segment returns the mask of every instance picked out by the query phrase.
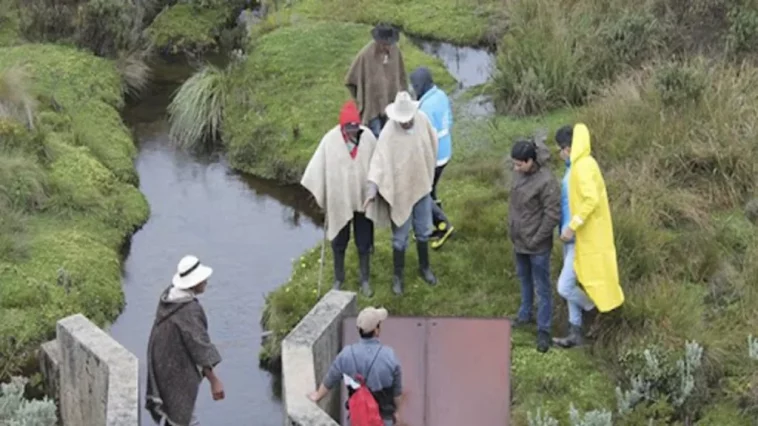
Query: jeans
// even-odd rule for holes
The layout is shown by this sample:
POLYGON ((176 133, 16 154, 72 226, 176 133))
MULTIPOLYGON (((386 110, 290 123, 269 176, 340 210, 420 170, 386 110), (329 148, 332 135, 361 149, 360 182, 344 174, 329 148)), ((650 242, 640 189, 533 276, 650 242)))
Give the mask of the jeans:
POLYGON ((380 133, 387 121, 386 117, 379 116, 373 118, 368 122, 368 126, 376 138, 378 138, 380 133))
POLYGON ((432 191, 431 196, 434 201, 432 208, 433 222, 435 229, 439 223, 443 223, 449 224, 449 220, 442 209, 438 203, 438 199, 436 193, 437 184, 446 165, 446 164, 436 167, 435 170, 432 191))
POLYGON ((516 253, 516 266, 521 285, 521 306, 519 310, 518 316, 519 320, 528 321, 531 317, 535 287, 538 298, 537 313, 537 322, 538 330, 549 333, 551 329, 552 317, 552 292, 550 276, 550 250, 539 254, 526 254, 516 253))
POLYGON ((432 207, 433 203, 430 193, 418 200, 413 207, 411 215, 405 223, 398 227, 393 222, 392 227, 392 244, 394 250, 403 251, 407 248, 409 233, 412 225, 417 242, 427 242, 431 236, 433 227, 432 222, 432 207))
MULTIPOLYGON (((189 426, 200 426, 200 423, 194 411, 191 417, 189 426)), ((169 426, 168 420, 164 417, 161 422, 161 426, 169 426)))
POLYGON ((582 327, 582 310, 588 311, 594 308, 594 304, 583 290, 577 284, 577 279, 573 265, 575 254, 575 243, 568 243, 563 245, 563 256, 564 258, 562 270, 558 279, 557 288, 559 295, 567 301, 569 320, 570 324, 578 327, 582 327))
POLYGON ((367 218, 364 213, 354 212, 353 220, 347 223, 339 232, 336 237, 332 240, 331 244, 334 252, 345 253, 350 237, 350 227, 353 226, 354 232, 354 238, 357 249, 360 255, 368 254, 373 246, 374 226, 373 222, 367 218))

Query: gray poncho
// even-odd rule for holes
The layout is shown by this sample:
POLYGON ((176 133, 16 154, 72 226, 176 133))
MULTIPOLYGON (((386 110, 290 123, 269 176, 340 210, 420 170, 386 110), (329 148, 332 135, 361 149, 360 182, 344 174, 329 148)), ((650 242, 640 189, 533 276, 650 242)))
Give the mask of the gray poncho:
POLYGON ((165 415, 168 424, 172 426, 187 426, 190 422, 202 377, 202 368, 215 366, 221 362, 221 356, 209 338, 207 320, 204 310, 196 299, 191 296, 174 299, 169 299, 170 286, 161 296, 148 344, 146 406, 155 421, 159 423, 165 415))

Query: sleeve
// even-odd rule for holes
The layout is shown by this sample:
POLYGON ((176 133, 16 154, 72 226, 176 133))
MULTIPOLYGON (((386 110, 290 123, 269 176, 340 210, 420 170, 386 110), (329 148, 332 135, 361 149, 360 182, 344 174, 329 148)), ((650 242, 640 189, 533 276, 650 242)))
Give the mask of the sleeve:
POLYGON ((438 136, 440 139, 449 135, 452 128, 453 121, 452 112, 449 102, 443 111, 442 116, 440 122, 441 124, 438 136))
POLYGON ((188 351, 191 358, 195 364, 203 368, 208 367, 214 367, 221 362, 222 358, 215 345, 211 341, 207 329, 207 321, 202 308, 198 305, 196 308, 189 311, 176 323, 178 324, 183 342, 188 351))
POLYGON ((560 206, 560 186, 555 178, 551 176, 549 182, 540 194, 540 199, 543 209, 542 220, 538 229, 533 238, 533 240, 536 244, 552 237, 553 232, 560 222, 561 207, 560 206))
POLYGON ((323 384, 326 388, 330 390, 337 386, 340 382, 344 369, 344 365, 343 367, 345 357, 344 354, 344 348, 338 355, 332 363, 325 376, 323 380, 323 384))
POLYGON ((393 397, 397 397, 401 395, 403 390, 402 383, 402 370, 400 364, 396 362, 393 372, 393 383, 392 387, 393 391, 393 397))
POLYGON ((578 179, 576 179, 579 197, 579 201, 578 206, 569 224, 569 228, 575 231, 583 225, 587 218, 595 209, 599 202, 598 186, 596 182, 597 174, 593 169, 590 164, 582 165, 581 162, 573 166, 573 173, 578 173, 578 179))

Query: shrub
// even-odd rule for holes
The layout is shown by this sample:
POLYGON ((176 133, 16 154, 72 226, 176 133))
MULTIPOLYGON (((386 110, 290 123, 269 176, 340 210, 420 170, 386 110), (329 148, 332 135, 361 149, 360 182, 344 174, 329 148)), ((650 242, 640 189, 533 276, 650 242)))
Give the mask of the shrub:
POLYGON ((134 51, 127 53, 119 53, 116 63, 116 67, 121 77, 122 83, 122 91, 124 95, 136 98, 145 90, 149 82, 150 74, 150 68, 145 61, 145 53, 141 51, 134 51))
POLYGON ((11 426, 56 426, 58 421, 56 414, 56 403, 46 397, 41 400, 26 400, 24 397, 24 389, 29 380, 21 377, 14 377, 10 383, 0 385, 0 424, 11 426))

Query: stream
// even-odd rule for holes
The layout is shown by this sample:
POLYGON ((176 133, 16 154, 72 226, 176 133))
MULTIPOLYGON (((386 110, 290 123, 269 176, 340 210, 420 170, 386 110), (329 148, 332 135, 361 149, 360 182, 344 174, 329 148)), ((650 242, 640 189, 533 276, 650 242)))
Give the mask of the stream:
MULTIPOLYGON (((152 84, 138 103, 129 107, 124 113, 125 122, 133 129, 139 150, 136 167, 140 177, 140 189, 147 198, 151 208, 150 220, 132 238, 124 264, 123 283, 127 306, 109 331, 113 337, 140 359, 140 398, 143 407, 146 367, 145 360, 147 343, 159 295, 169 285, 177 263, 184 254, 193 254, 215 269, 207 291, 200 298, 208 317, 211 337, 224 358, 216 370, 225 387, 226 399, 219 402, 212 401, 208 381, 203 381, 197 403, 197 415, 202 425, 233 425, 280 426, 284 420, 277 379, 257 366, 262 332, 259 324, 265 295, 289 279, 292 260, 317 244, 323 236, 320 215, 315 211, 305 191, 297 186, 285 186, 232 172, 222 155, 192 155, 172 147, 169 142, 166 110, 172 94, 192 72, 185 64, 161 64, 154 72, 152 84)), ((442 59, 462 90, 487 82, 495 56, 487 51, 435 42, 416 41, 423 50, 442 59)), ((153 425, 151 417, 143 408, 142 425, 153 425)))

